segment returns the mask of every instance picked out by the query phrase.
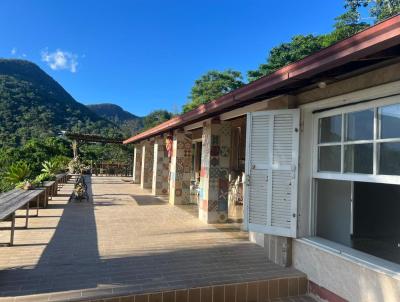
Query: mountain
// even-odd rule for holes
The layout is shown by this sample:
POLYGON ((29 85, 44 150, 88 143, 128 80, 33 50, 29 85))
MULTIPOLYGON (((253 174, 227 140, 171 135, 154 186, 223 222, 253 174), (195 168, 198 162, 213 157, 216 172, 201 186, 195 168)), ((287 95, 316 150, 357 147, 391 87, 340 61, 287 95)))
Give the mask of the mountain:
POLYGON ((22 144, 28 139, 34 137, 42 137, 58 135, 62 130, 82 133, 106 135, 114 137, 122 135, 119 127, 110 121, 98 115, 84 105, 78 102, 58 83, 35 64, 26 60, 0 59, 0 146, 9 145, 17 146, 22 144))
POLYGON ((119 106, 115 104, 107 103, 102 103, 98 104, 94 104, 86 105, 87 107, 98 115, 107 119, 110 120, 115 121, 113 122, 118 123, 129 120, 140 119, 140 117, 136 116, 129 112, 124 110, 124 109, 119 106))
POLYGON ((110 121, 119 126, 124 133, 128 135, 132 135, 138 131, 143 128, 143 118, 132 114, 132 113, 125 111, 124 109, 117 105, 109 103, 102 103, 96 104, 86 105, 89 109, 99 116, 100 116, 110 121))

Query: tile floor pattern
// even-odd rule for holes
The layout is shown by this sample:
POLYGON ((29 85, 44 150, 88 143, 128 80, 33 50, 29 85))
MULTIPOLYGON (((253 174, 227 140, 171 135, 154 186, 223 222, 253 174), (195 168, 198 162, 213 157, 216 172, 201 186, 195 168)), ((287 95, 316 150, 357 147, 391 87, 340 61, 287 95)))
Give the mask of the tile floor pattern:
MULTIPOLYGON (((111 295, 123 295, 174 289, 198 287, 284 277, 305 277, 302 273, 290 268, 282 268, 267 261, 263 249, 249 242, 246 235, 231 225, 216 226, 204 224, 197 219, 197 209, 192 206, 172 206, 160 199, 150 196, 148 191, 141 190, 139 186, 129 183, 121 177, 93 177, 89 186, 94 199, 90 202, 76 203, 67 203, 72 189, 71 183, 65 185, 50 204, 49 208, 41 210, 39 217, 31 218, 29 228, 15 231, 15 247, 0 247, 0 301, 50 301, 87 298, 94 299, 111 295)), ((7 241, 10 232, 0 231, 0 241, 7 241)), ((17 219, 17 225, 23 225, 23 219, 17 219)))

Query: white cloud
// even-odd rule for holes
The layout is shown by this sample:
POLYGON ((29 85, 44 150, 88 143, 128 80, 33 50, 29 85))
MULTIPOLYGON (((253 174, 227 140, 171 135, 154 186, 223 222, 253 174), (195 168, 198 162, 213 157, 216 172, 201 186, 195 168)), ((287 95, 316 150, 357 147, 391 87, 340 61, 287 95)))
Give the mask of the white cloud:
POLYGON ((41 54, 42 61, 46 62, 51 69, 56 70, 68 70, 73 73, 77 72, 78 59, 78 55, 72 53, 67 51, 63 51, 59 49, 53 52, 49 52, 46 48, 41 54))
POLYGON ((14 46, 11 50, 11 54, 14 55, 17 53, 17 50, 14 46))

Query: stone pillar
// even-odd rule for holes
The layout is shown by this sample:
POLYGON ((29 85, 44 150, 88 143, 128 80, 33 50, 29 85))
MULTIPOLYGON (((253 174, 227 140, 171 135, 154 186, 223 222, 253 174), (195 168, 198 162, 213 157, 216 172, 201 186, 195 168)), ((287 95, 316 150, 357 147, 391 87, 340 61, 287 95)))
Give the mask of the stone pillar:
POLYGON ((200 179, 199 217, 203 221, 209 223, 225 222, 228 217, 229 174, 230 158, 231 136, 231 127, 230 122, 214 120, 210 120, 203 123, 202 148, 201 170, 200 179))
POLYGON ((171 162, 170 177, 169 202, 174 205, 177 204, 186 204, 190 202, 190 191, 191 169, 191 155, 192 143, 191 139, 181 132, 175 130, 173 137, 173 145, 171 162))
POLYGON ((152 187, 153 165, 153 150, 154 152, 153 142, 148 141, 144 141, 142 145, 142 154, 141 175, 141 188, 150 188, 152 187))
POLYGON ((137 184, 141 182, 141 176, 142 156, 142 147, 140 144, 136 144, 134 148, 133 170, 133 183, 137 184))
POLYGON ((167 195, 168 193, 169 181, 168 183, 169 173, 169 160, 165 145, 165 139, 162 137, 157 137, 154 142, 154 160, 153 167, 152 190, 152 195, 167 195))

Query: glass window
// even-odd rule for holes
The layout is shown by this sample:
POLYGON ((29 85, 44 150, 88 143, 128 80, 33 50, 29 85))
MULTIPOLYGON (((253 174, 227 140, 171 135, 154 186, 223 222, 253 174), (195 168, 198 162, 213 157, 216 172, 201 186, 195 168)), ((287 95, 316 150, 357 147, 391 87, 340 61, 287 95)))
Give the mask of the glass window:
POLYGON ((366 110, 362 111, 347 113, 345 116, 346 125, 345 130, 346 135, 345 136, 345 141, 368 140, 373 140, 374 114, 374 109, 369 109, 371 110, 366 110))
POLYGON ((320 146, 319 149, 319 155, 318 170, 321 171, 341 172, 341 146, 339 145, 337 146, 320 146))
POLYGON ((380 150, 379 155, 380 153, 379 160, 379 174, 388 175, 400 175, 400 142, 395 143, 383 143, 379 144, 380 150))
POLYGON ((362 144, 344 145, 344 172, 350 173, 354 173, 373 174, 373 144, 372 143, 368 144, 362 144))
POLYGON ((396 176, 400 176, 400 101, 399 103, 380 107, 372 104, 365 110, 352 111, 351 107, 336 108, 334 115, 330 116, 325 116, 318 119, 317 140, 318 153, 314 155, 317 162, 317 168, 316 172, 339 172, 335 178, 350 178, 349 173, 361 175, 357 176, 354 175, 354 179, 366 180, 361 174, 368 174, 374 177, 379 176, 379 181, 386 182, 398 181, 391 177, 381 177, 378 175, 396 176))
POLYGON ((393 138, 400 137, 400 104, 394 104, 396 105, 392 105, 379 108, 379 113, 381 124, 380 122, 381 127, 380 132, 381 133, 380 138, 393 138))
POLYGON ((341 142, 342 115, 337 115, 335 116, 327 117, 319 119, 319 143, 341 142))

